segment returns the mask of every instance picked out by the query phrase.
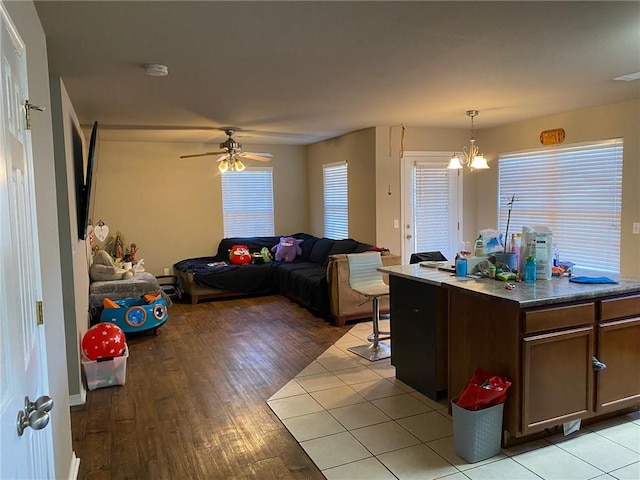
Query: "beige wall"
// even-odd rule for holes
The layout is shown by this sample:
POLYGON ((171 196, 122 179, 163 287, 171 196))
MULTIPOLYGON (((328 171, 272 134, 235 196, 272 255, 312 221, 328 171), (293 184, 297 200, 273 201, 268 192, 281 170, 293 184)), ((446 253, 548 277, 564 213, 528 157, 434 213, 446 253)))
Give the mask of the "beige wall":
MULTIPOLYGON (((165 267, 171 268, 174 263, 185 258, 214 255, 220 239, 224 237, 221 200, 221 184, 215 156, 180 159, 180 155, 210 151, 211 145, 201 144, 99 141, 98 166, 96 174, 95 205, 91 217, 94 223, 102 219, 110 229, 110 233, 121 232, 127 247, 132 242, 138 244, 138 258, 143 258, 146 270, 156 275, 162 274, 165 267)), ((267 165, 273 166, 275 226, 275 234, 282 235, 308 230, 307 186, 307 175, 304 146, 244 145, 247 151, 267 151, 275 156, 267 165)), ((246 161, 247 166, 263 166, 262 162, 246 161)))
POLYGON ((349 237, 365 243, 376 244, 376 196, 375 192, 376 176, 375 128, 369 128, 311 145, 307 149, 309 214, 310 229, 309 233, 320 237, 324 236, 324 218, 323 175, 322 166, 325 164, 348 161, 348 186, 349 218, 348 233, 349 237))
MULTIPOLYGON (((69 391, 72 405, 85 403, 86 394, 81 375, 80 341, 89 326, 89 299, 87 293, 89 289, 89 276, 90 254, 88 242, 79 239, 77 226, 76 191, 74 168, 75 162, 72 137, 74 126, 81 135, 81 130, 74 110, 63 83, 59 76, 50 79, 51 95, 51 109, 54 127, 54 139, 56 174, 56 189, 58 204, 58 220, 60 236, 60 252, 62 264, 72 266, 62 270, 63 298, 65 317, 65 330, 67 349, 67 360, 69 391)), ((86 169, 87 158, 86 145, 83 145, 82 162, 86 169)))

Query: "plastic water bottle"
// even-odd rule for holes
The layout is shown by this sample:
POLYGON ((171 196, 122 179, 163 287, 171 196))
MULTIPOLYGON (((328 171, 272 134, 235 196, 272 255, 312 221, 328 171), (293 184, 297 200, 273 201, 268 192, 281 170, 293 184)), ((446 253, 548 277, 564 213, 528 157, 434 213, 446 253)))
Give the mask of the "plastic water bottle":
POLYGON ((525 283, 534 283, 536 280, 536 258, 532 256, 528 256, 526 260, 525 269, 525 283))
POLYGON ((553 246, 553 266, 558 267, 559 265, 559 249, 557 245, 557 244, 554 243, 553 246))

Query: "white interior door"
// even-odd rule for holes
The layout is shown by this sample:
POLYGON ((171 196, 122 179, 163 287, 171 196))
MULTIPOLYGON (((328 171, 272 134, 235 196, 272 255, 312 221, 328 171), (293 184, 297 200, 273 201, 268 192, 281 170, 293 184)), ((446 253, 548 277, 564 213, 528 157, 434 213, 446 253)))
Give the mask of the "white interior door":
POLYGON ((1 92, 0 165, 0 299, 0 406, 0 479, 35 479, 54 478, 51 429, 46 427, 48 406, 43 406, 35 412, 25 412, 25 396, 34 402, 48 391, 44 334, 44 326, 40 325, 37 307, 42 298, 35 211, 35 197, 30 133, 26 129, 24 101, 28 99, 26 57, 24 46, 3 5, 0 3, 1 30, 0 49, 1 92), (18 426, 19 411, 24 413, 26 418, 24 431, 19 435, 18 426))
POLYGON ((403 158, 403 263, 409 263, 411 253, 439 251, 449 260, 453 260, 461 242, 462 208, 462 175, 456 170, 446 169, 452 153, 436 152, 405 152, 403 158))

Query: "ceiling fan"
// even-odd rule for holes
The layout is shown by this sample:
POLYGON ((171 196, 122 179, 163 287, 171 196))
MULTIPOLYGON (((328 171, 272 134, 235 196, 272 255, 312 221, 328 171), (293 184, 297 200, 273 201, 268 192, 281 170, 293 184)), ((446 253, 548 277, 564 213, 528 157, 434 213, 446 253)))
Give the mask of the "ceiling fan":
POLYGON ((261 161, 269 161, 273 156, 272 154, 263 152, 246 152, 242 151, 242 145, 233 138, 234 133, 239 130, 237 128, 227 127, 222 129, 228 137, 225 141, 219 144, 221 151, 200 153, 200 154, 183 155, 179 158, 188 158, 212 155, 221 155, 217 161, 219 163, 218 167, 221 172, 232 171, 241 171, 245 169, 245 166, 240 159, 247 159, 261 161))

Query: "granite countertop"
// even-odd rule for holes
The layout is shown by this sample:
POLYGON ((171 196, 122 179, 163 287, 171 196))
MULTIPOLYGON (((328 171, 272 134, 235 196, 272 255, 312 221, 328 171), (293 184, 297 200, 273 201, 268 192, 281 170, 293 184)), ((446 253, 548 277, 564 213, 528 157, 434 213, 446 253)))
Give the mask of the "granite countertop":
POLYGON ((632 293, 640 293, 640 279, 624 277, 610 274, 600 275, 589 272, 576 272, 581 275, 592 276, 606 276, 620 282, 616 284, 581 284, 569 282, 569 277, 555 277, 550 280, 540 280, 530 284, 511 282, 516 286, 512 291, 505 288, 507 282, 485 278, 457 277, 448 272, 426 267, 422 267, 417 264, 386 267, 378 269, 385 273, 437 286, 444 286, 448 288, 463 290, 473 295, 488 296, 504 301, 517 303, 522 307, 532 307, 556 303, 593 299, 605 296, 611 296, 632 293))

